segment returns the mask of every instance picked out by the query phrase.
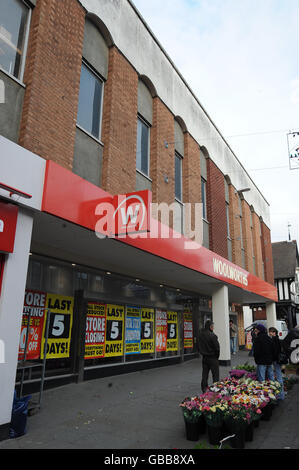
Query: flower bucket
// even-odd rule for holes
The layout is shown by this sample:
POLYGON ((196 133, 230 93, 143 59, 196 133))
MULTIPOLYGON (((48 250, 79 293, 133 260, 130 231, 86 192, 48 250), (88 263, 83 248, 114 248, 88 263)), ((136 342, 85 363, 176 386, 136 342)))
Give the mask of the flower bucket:
POLYGON ((198 429, 200 435, 205 434, 206 430, 206 422, 203 415, 201 415, 199 419, 197 425, 198 425, 198 429))
POLYGON ((238 427, 232 432, 236 435, 234 437, 230 439, 230 443, 232 448, 237 449, 244 449, 245 447, 245 431, 244 427, 238 427))
POLYGON ((190 441, 198 441, 200 432, 199 431, 199 427, 198 422, 190 422, 186 420, 185 421, 185 427, 186 435, 186 439, 190 441))
POLYGON ((222 424, 221 426, 212 426, 209 424, 207 424, 208 440, 211 445, 218 445, 223 436, 222 424))
POLYGON ((255 419, 253 422, 255 428, 258 428, 260 423, 260 419, 255 419))
POLYGON ((247 442, 251 442, 253 441, 254 433, 254 421, 253 421, 247 425, 245 432, 245 441, 247 442))
POLYGON ((262 410, 262 414, 261 419, 264 421, 269 421, 271 419, 272 413, 272 407, 267 404, 262 410))

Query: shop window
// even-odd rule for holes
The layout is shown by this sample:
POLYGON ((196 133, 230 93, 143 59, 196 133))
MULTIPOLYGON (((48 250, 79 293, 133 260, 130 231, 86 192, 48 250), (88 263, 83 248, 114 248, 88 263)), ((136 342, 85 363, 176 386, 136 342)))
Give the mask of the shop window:
POLYGON ((0 5, 1 14, 0 17, 0 65, 4 70, 18 79, 22 80, 26 50, 26 46, 28 26, 30 15, 30 9, 22 0, 1 0, 0 5))
POLYGON ((140 117, 138 117, 137 124, 137 147, 136 162, 136 166, 137 170, 141 171, 144 175, 149 176, 149 152, 150 132, 150 128, 148 124, 140 117))
POLYGON ((100 141, 101 114, 102 110, 102 104, 103 82, 83 61, 81 71, 80 88, 77 123, 81 128, 100 141))

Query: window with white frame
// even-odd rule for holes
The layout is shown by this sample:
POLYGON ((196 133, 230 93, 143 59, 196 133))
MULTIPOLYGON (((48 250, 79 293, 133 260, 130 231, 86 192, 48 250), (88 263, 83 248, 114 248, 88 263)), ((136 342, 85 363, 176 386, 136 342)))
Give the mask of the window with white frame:
POLYGON ((21 0, 0 0, 0 67, 8 73, 18 79, 22 81, 25 60, 28 31, 31 10, 25 2, 21 0))
POLYGON ((77 124, 84 130, 97 139, 100 140, 101 117, 102 111, 103 82, 100 78, 88 65, 83 62, 82 64, 81 71, 80 88, 78 109, 77 124))
POLYGON ((136 166, 137 170, 141 171, 144 175, 149 176, 149 157, 150 135, 150 126, 138 115, 137 124, 137 137, 136 160, 136 166))

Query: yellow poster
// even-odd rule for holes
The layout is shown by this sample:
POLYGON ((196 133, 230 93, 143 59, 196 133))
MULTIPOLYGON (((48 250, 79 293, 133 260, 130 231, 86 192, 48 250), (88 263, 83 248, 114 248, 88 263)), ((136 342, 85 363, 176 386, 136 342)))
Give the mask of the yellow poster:
POLYGON ((178 313, 176 312, 171 311, 167 311, 167 351, 178 351, 178 313))
POLYGON ((184 348, 187 349, 192 349, 193 347, 193 328, 192 313, 188 312, 184 312, 184 348))
POLYGON ((106 305, 101 303, 95 302, 89 302, 87 308, 86 325, 85 348, 85 359, 91 359, 104 357, 105 349, 105 338, 106 316, 106 305))
POLYGON ((154 339, 154 330, 155 332, 154 323, 155 314, 154 309, 146 308, 142 308, 141 311, 141 354, 148 353, 154 353, 155 344, 154 339))
MULTIPOLYGON (((73 319, 73 311, 74 301, 73 297, 53 294, 47 294, 46 303, 47 314, 50 314, 47 349, 47 359, 62 358, 70 357, 70 351, 71 335, 73 319)), ((46 325, 46 320, 44 323, 41 353, 41 358, 45 357, 44 356, 45 333, 46 325)))
POLYGON ((124 330, 124 326, 125 310, 124 306, 119 305, 107 304, 106 317, 106 332, 105 353, 105 357, 122 356, 123 354, 124 330))

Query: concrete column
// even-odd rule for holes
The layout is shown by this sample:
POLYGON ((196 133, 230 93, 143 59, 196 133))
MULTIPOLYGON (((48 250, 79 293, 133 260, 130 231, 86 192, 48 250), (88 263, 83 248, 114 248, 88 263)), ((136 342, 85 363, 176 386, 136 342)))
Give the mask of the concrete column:
POLYGON ((266 303, 266 312, 267 324, 267 328, 274 327, 276 328, 276 322, 277 318, 276 313, 276 302, 266 303))
POLYGON ((212 308, 213 312, 214 332, 218 337, 218 340, 220 344, 220 355, 219 360, 221 365, 230 365, 231 361, 230 343, 229 326, 229 310, 228 287, 225 285, 219 288, 212 296, 212 308))
POLYGON ((11 415, 15 383, 16 369, 17 365, 20 334, 24 300, 24 294, 26 282, 33 221, 33 215, 22 209, 19 209, 15 240, 14 253, 7 255, 4 267, 2 289, 0 299, 0 339, 3 346, 3 354, 1 358, 0 369, 0 440, 8 438, 9 426, 11 419, 11 415))

